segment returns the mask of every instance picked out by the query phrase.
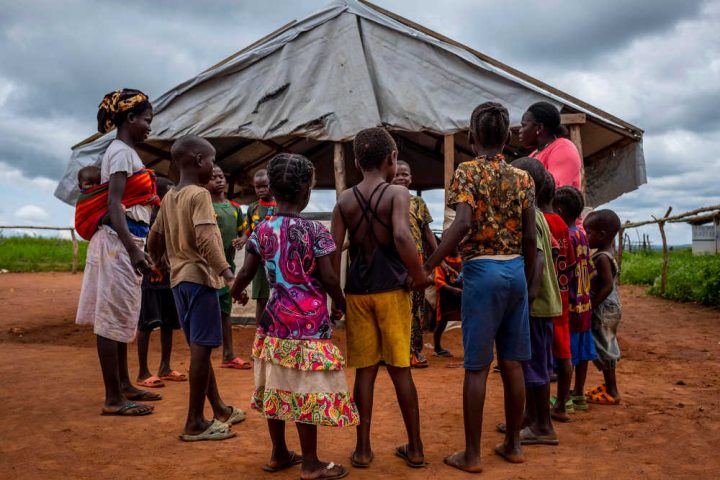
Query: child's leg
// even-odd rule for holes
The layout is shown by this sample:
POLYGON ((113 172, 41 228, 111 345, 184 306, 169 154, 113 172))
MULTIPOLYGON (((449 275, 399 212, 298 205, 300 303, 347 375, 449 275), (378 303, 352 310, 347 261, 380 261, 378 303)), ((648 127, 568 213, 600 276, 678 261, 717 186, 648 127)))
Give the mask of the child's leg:
POLYGON ((188 412, 184 432, 186 434, 199 434, 205 431, 210 426, 211 422, 205 419, 203 411, 204 411, 205 398, 208 392, 208 387, 211 369, 210 360, 212 348, 192 343, 190 346, 191 357, 189 375, 189 401, 188 412))
POLYGON ((463 410, 465 441, 465 450, 454 454, 444 459, 447 464, 468 472, 477 472, 481 471, 480 445, 487 376, 490 368, 486 367, 481 370, 465 370, 463 389, 463 410))
POLYGON ((117 355, 118 361, 117 365, 120 384, 123 394, 130 400, 136 399, 141 400, 159 400, 163 399, 160 395, 136 388, 131 381, 129 375, 127 353, 127 344, 122 342, 116 342, 117 348, 117 355))
POLYGON ((420 435, 419 406, 416 388, 412 378, 410 367, 395 367, 388 364, 387 369, 392 379, 408 436, 407 454, 409 459, 414 463, 423 463, 424 459, 423 446, 420 435))
POLYGON ((442 336, 446 328, 449 321, 460 321, 460 312, 453 311, 451 312, 442 312, 441 316, 437 321, 436 327, 433 333, 434 343, 435 352, 438 353, 444 350, 441 345, 442 336))
POLYGON ((356 371, 353 394, 360 418, 360 423, 356 430, 357 437, 355 450, 353 458, 359 463, 369 463, 372 459, 372 452, 370 438, 370 431, 372 416, 374 389, 375 382, 379 366, 374 364, 374 366, 363 368, 358 368, 356 371))
POLYGON ((603 370, 603 374, 607 393, 618 401, 621 398, 617 387, 616 378, 616 374, 615 367, 611 368, 607 368, 603 370))
POLYGON ((584 396, 584 387, 587 375, 588 361, 582 361, 575 367, 575 384, 572 393, 573 396, 584 396))
POLYGON ((221 317, 222 319, 223 341, 223 352, 222 359, 223 363, 231 362, 235 357, 233 346, 232 324, 231 319, 231 315, 222 313, 221 317))
POLYGON ((551 384, 547 383, 542 385, 532 387, 535 416, 534 422, 531 426, 531 430, 537 435, 548 436, 554 436, 555 432, 552 423, 550 412, 550 396, 551 384))
POLYGON ((267 419, 268 429, 272 444, 272 449, 271 458, 267 465, 272 469, 276 469, 281 468, 293 460, 294 456, 294 452, 290 452, 287 447, 285 435, 285 428, 286 422, 284 421, 273 419, 267 419))
POLYGON ((161 332, 161 359, 158 371, 158 375, 162 376, 164 375, 168 375, 172 372, 172 368, 170 362, 172 350, 173 332, 172 328, 161 327, 160 334, 161 332))
POLYGON ((125 402, 125 398, 122 391, 118 370, 118 349, 117 342, 98 335, 96 336, 97 344, 97 349, 101 367, 105 389, 105 407, 115 409, 122 406, 125 402))
POLYGON ((572 361, 569 359, 558 360, 558 372, 557 395, 557 402, 554 408, 555 413, 565 414, 566 410, 566 403, 569 398, 572 375, 572 361))
POLYGON ((138 330, 137 335, 137 346, 139 367, 137 380, 144 380, 152 376, 151 372, 149 371, 147 359, 148 359, 149 339, 150 341, 151 330, 138 330))
POLYGON ((526 400, 526 392, 522 367, 520 362, 516 361, 498 359, 498 363, 500 367, 501 375, 503 381, 506 430, 504 442, 495 449, 501 448, 506 458, 512 458, 522 461, 522 452, 519 433, 522 427, 524 407, 526 400))
POLYGON ((330 469, 326 468, 330 465, 326 462, 321 462, 317 456, 317 426, 303 423, 296 423, 301 445, 303 462, 301 468, 301 478, 324 478, 326 477, 337 478, 344 473, 346 475, 347 470, 340 465, 335 465, 330 469))
POLYGON ((535 391, 532 385, 525 384, 525 405, 523 414, 523 418, 521 428, 535 424, 537 414, 536 410, 535 391))
POLYGON ((225 404, 221 398, 219 392, 217 385, 213 367, 209 363, 208 370, 207 397, 213 411, 214 417, 222 422, 226 422, 232 413, 232 408, 225 404))

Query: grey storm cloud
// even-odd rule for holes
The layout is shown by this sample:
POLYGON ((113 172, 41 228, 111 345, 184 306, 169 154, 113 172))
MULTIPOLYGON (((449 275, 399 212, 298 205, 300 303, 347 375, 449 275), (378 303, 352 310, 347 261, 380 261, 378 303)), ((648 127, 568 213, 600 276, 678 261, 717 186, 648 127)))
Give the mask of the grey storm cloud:
MULTIPOLYGON (((701 174, 707 168, 720 169, 717 153, 720 149, 720 70, 717 63, 720 56, 720 0, 619 0, 591 1, 561 0, 525 1, 457 0, 439 3, 435 0, 376 0, 378 4, 461 42, 644 128, 649 185, 610 204, 619 211, 645 215, 656 204, 661 211, 671 197, 678 199, 678 206, 695 207, 719 196, 714 183, 701 174)), ((189 1, 93 0, 30 0, 19 2, 0 0, 0 163, 19 169, 28 177, 58 178, 63 172, 73 144, 94 133, 97 104, 106 92, 122 87, 141 88, 153 98, 290 21, 319 10, 326 2, 314 0, 267 0, 262 2, 230 0, 189 1)))

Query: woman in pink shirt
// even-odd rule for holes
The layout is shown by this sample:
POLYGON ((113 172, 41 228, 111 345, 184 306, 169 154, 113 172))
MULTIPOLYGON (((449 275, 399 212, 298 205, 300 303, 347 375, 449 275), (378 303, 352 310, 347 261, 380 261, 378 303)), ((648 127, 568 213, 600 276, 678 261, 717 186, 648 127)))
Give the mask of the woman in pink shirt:
POLYGON ((537 102, 529 107, 522 118, 520 132, 520 143, 527 148, 536 148, 529 156, 538 159, 554 177, 557 188, 564 186, 572 186, 582 191, 582 160, 576 147, 571 141, 563 137, 567 132, 561 124, 560 114, 557 108, 547 102, 537 102))

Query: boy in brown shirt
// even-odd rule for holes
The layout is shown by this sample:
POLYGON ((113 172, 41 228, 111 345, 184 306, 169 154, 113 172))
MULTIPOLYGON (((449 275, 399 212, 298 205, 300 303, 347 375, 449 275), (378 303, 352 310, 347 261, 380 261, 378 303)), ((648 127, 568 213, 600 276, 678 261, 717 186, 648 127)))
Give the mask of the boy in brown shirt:
POLYGON ((148 250, 156 265, 166 253, 170 268, 170 280, 181 326, 190 346, 191 356, 189 380, 190 396, 187 420, 181 439, 185 441, 220 440, 236 436, 229 426, 244 420, 245 414, 239 409, 226 405, 220 397, 210 359, 212 349, 222 345, 222 323, 217 289, 233 283, 234 276, 226 260, 209 192, 204 188, 213 173, 215 150, 210 143, 200 137, 188 135, 177 140, 171 148, 172 161, 180 168, 180 180, 175 188, 166 194, 148 240, 148 250), (203 411, 206 395, 213 410, 214 418, 211 422, 205 419, 203 411))

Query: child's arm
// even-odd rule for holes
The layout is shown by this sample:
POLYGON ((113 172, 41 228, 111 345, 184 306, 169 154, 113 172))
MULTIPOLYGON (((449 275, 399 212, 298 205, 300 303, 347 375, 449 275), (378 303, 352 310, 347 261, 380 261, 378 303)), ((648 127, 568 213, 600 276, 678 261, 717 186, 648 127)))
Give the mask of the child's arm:
POLYGON ((535 207, 532 205, 522 211, 522 252, 524 259, 524 264, 526 281, 529 287, 534 277, 534 273, 536 265, 537 249, 537 238, 535 212, 535 207))
POLYGON ((540 289, 541 279, 544 266, 544 256, 541 251, 537 251, 541 253, 536 254, 534 267, 532 270, 532 276, 530 281, 528 284, 528 305, 531 306, 538 294, 540 289))
POLYGON ((401 259, 408 270, 414 289, 421 290, 430 284, 419 258, 417 250, 410 231, 409 220, 409 198, 407 191, 404 187, 391 186, 387 188, 392 190, 392 222, 394 242, 401 259))
POLYGON ((346 224, 345 226, 339 205, 338 203, 333 210, 331 222, 331 227, 330 231, 336 246, 341 244, 344 248, 335 250, 331 255, 331 265, 337 278, 340 278, 341 270, 342 250, 345 250, 346 224))
POLYGON ((440 264, 446 257, 450 255, 464 237, 466 236, 472 225, 472 208, 470 204, 464 202, 456 204, 456 216, 448 230, 444 233, 442 241, 430 257, 425 263, 425 268, 431 270, 440 264))
POLYGON ((591 301, 593 306, 599 305, 603 301, 605 300, 612 291, 614 282, 613 278, 611 261, 604 255, 598 255, 594 261, 596 271, 596 275, 591 286, 591 301))
POLYGON ((326 255, 318 258, 318 279, 321 285, 331 298, 333 303, 333 307, 345 312, 346 308, 345 298, 340 285, 339 278, 335 270, 333 263, 332 255, 326 255))
POLYGON ((210 267, 222 277, 227 286, 231 286, 234 280, 234 276, 230 267, 226 260, 222 245, 222 240, 219 229, 216 224, 199 224, 195 226, 195 231, 197 244, 200 254, 208 263, 210 267))
POLYGON ((244 262, 242 266, 238 271, 231 289, 231 294, 232 298, 239 302, 244 304, 247 302, 247 298, 243 296, 243 293, 254 277, 261 263, 260 257, 246 247, 245 251, 244 262))

